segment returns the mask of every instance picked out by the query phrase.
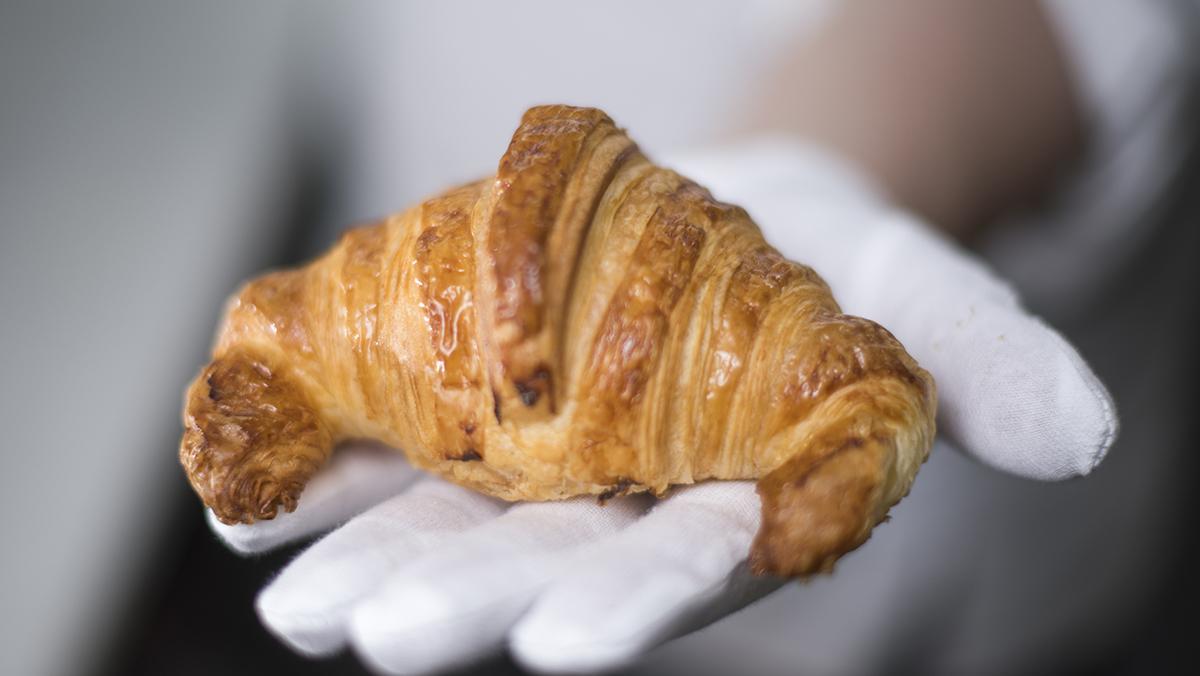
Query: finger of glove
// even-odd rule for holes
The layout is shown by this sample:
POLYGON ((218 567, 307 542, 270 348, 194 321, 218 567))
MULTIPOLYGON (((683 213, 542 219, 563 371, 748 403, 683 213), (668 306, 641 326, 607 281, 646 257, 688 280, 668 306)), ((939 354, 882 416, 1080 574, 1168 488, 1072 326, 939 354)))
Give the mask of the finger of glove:
POLYGON ((752 482, 713 482, 678 490, 633 525, 580 551, 561 575, 548 585, 510 634, 510 648, 520 664, 539 672, 581 672, 616 668, 661 643, 701 627, 761 597, 781 584, 777 579, 751 577, 744 563, 760 521, 760 503, 752 482))
POLYGON ((940 426, 966 451, 990 465, 1025 477, 1052 480, 1087 474, 1101 461, 1117 435, 1117 418, 1111 397, 1077 351, 1052 329, 1022 309, 1012 288, 989 272, 985 264, 909 216, 887 209, 867 181, 859 179, 850 167, 810 148, 781 142, 765 146, 752 144, 703 157, 683 168, 708 184, 718 198, 742 203, 781 253, 812 266, 827 281, 844 311, 872 319, 887 327, 934 377, 938 385, 940 426))
POLYGON ((410 489, 363 513, 317 542, 294 560, 259 595, 256 605, 261 620, 276 635, 299 652, 310 655, 330 655, 345 645, 346 625, 353 605, 371 592, 394 570, 454 535, 502 514, 504 503, 435 478, 418 479, 410 489))
POLYGON ((853 281, 843 281, 856 312, 881 319, 936 378, 941 400, 938 423, 953 439, 987 464, 1018 475, 1042 480, 1059 480, 1087 474, 1102 460, 1116 438, 1118 422, 1111 396, 1080 355, 1059 333, 1022 309, 1012 289, 989 273, 985 265, 902 214, 893 214, 881 220, 869 240, 865 241, 852 268, 853 281))
POLYGON ((650 502, 642 495, 614 500, 602 506, 592 496, 563 502, 519 504, 497 518, 473 528, 394 572, 385 584, 361 602, 353 612, 350 624, 350 639, 364 660, 382 673, 420 674, 464 666, 502 650, 508 631, 547 582, 562 571, 572 552, 585 544, 620 531, 644 513, 650 502))
POLYGON ((306 486, 294 512, 281 513, 273 519, 249 524, 222 524, 211 510, 205 510, 211 530, 231 549, 243 555, 262 553, 329 530, 371 506, 398 493, 415 480, 419 474, 398 452, 374 446, 361 445, 338 450, 330 461, 306 486))
MULTIPOLYGON (((989 465, 1025 477, 1046 480, 1064 479, 1089 473, 1100 462, 1116 438, 1117 420, 1111 396, 1075 349, 1061 335, 1021 308, 1012 289, 990 273, 984 264, 905 215, 893 212, 872 214, 830 206, 795 210, 802 220, 804 235, 777 234, 786 255, 802 250, 813 252, 814 260, 839 262, 822 271, 846 312, 872 318, 888 328, 936 381, 939 398, 939 427, 962 448, 989 465)), ((767 222, 779 222, 783 214, 773 214, 767 222)))

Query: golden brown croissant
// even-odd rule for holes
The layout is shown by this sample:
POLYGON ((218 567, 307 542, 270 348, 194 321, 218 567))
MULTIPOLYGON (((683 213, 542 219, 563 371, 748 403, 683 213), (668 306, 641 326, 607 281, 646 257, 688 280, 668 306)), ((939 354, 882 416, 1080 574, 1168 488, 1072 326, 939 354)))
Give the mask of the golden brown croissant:
POLYGON ((303 488, 341 439, 373 438, 404 450, 413 464, 460 484, 509 500, 549 500, 584 494, 664 493, 670 486, 712 479, 758 479, 764 519, 751 551, 753 570, 791 576, 827 570, 836 558, 859 545, 909 489, 934 435, 935 389, 932 380, 885 328, 841 313, 826 284, 811 270, 776 253, 743 209, 719 202, 694 183, 647 160, 602 111, 546 105, 526 112, 494 177, 455 189, 376 224, 348 231, 331 251, 304 268, 271 273, 249 283, 232 299, 213 356, 187 391, 180 457, 195 490, 221 521, 248 523, 294 509, 303 488))

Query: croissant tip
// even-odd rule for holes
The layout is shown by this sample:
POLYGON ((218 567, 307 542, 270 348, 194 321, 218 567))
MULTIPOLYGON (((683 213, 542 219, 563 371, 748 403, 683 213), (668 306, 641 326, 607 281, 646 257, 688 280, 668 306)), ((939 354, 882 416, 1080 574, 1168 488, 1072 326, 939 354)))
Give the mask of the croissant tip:
POLYGON ((294 512, 304 485, 326 459, 334 440, 320 413, 311 405, 299 382, 284 368, 253 351, 239 349, 225 352, 202 370, 189 389, 185 406, 185 429, 179 457, 194 489, 220 522, 230 525, 275 519, 282 512, 294 512))
POLYGON ((819 558, 814 557, 810 552, 790 551, 784 556, 778 556, 772 553, 772 548, 769 544, 760 543, 757 538, 752 546, 748 561, 749 572, 756 577, 772 577, 787 578, 802 581, 807 580, 819 574, 827 574, 833 571, 838 555, 830 555, 819 558))

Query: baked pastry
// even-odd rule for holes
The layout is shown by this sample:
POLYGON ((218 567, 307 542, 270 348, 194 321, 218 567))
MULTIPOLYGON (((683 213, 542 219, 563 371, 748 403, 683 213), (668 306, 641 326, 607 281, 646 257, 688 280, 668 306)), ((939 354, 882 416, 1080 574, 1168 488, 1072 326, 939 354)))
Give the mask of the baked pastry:
POLYGON ((305 485, 342 439, 371 437, 403 450, 414 465, 505 500, 551 500, 586 494, 609 497, 713 479, 757 479, 764 517, 750 555, 754 571, 797 576, 828 569, 839 556, 859 545, 908 490, 934 436, 935 386, 889 331, 870 321, 842 314, 824 282, 809 268, 785 259, 769 245, 743 209, 714 200, 704 188, 648 160, 602 111, 546 105, 527 111, 493 177, 451 190, 398 215, 347 232, 332 250, 303 268, 270 273, 247 284, 230 302, 212 359, 187 390, 180 457, 192 486, 221 521, 248 523, 294 509, 305 485))

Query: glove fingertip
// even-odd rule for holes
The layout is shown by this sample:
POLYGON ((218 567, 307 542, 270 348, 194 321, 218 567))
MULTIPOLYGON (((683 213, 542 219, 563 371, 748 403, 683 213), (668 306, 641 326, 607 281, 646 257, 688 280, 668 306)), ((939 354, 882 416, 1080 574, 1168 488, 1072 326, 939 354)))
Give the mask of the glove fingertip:
POLYGON ((420 674, 443 672, 470 664, 485 656, 490 645, 495 650, 496 640, 489 637, 489 631, 476 631, 469 619, 456 617, 455 601, 442 595, 434 586, 416 583, 390 586, 359 604, 350 615, 348 632, 350 642, 359 656, 376 671, 387 673, 420 674))
POLYGON ((600 643, 593 640, 570 625, 561 623, 551 615, 533 613, 515 627, 509 638, 509 651, 516 662, 529 671, 547 674, 578 673, 591 673, 610 670, 629 664, 642 652, 643 646, 639 642, 600 643))
MULTIPOLYGON (((277 535, 270 532, 269 524, 265 523, 229 525, 221 522, 211 510, 206 508, 205 516, 211 530, 229 549, 242 556, 251 556, 267 552, 283 544, 277 535)), ((283 518, 288 515, 283 515, 277 518, 283 518)))
POLYGON ((339 652, 346 644, 345 630, 340 618, 333 614, 311 613, 296 607, 292 594, 276 585, 270 585, 256 598, 255 609, 262 624, 274 635, 296 652, 309 657, 326 657, 339 652))
POLYGON ((984 362, 973 364, 978 370, 960 378, 945 380, 946 402, 942 415, 948 432, 962 443, 963 448, 989 465, 1021 477, 1046 481, 1059 481, 1087 475, 1099 465, 1115 441, 1119 428, 1115 404, 1108 391, 1078 352, 1061 335, 1036 317, 1011 315, 1006 321, 1006 339, 995 343, 984 362))
POLYGON ((1075 348, 1070 345, 1059 333, 1047 327, 1053 338, 1058 342, 1066 360, 1090 395, 1090 399, 1082 402, 1092 410, 1084 418, 1096 421, 1090 430, 1085 430, 1082 442, 1084 454, 1080 459, 1080 467, 1074 476, 1084 476, 1096 469, 1106 456, 1118 437, 1120 427, 1115 402, 1111 394, 1075 348))

